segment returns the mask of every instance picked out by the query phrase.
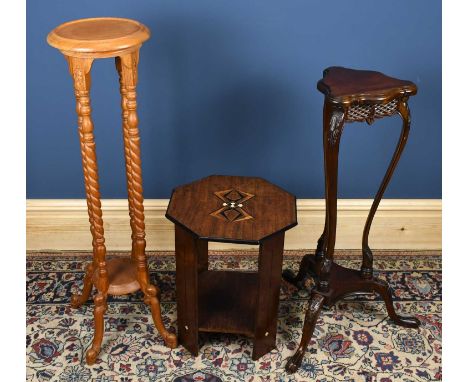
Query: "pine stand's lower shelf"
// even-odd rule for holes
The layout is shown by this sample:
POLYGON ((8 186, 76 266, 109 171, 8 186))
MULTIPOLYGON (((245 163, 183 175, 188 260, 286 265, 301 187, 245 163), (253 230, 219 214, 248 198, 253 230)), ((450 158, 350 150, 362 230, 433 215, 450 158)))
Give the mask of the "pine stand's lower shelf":
MULTIPOLYGON (((128 258, 114 258, 107 261, 106 265, 109 283, 108 294, 113 295, 123 295, 135 292, 140 289, 140 285, 137 279, 137 268, 135 263, 132 259, 127 257, 128 258)), ((98 268, 94 271, 93 278, 93 283, 96 285, 98 278, 99 269, 98 268)))
POLYGON ((199 290, 199 317, 198 330, 204 332, 233 333, 253 337, 255 333, 255 316, 257 303, 258 287, 258 277, 257 273, 252 273, 229 271, 213 271, 209 270, 203 272, 198 275, 199 290))

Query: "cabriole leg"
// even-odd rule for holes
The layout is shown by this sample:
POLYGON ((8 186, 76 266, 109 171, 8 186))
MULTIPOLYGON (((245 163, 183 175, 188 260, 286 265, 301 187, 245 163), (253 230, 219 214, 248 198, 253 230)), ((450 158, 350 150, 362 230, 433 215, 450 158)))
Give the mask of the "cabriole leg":
POLYGON ((294 355, 288 359, 287 363, 285 368, 288 373, 292 373, 296 372, 301 365, 304 356, 314 331, 316 323, 324 302, 325 298, 321 295, 313 292, 309 302, 304 321, 303 331, 300 344, 294 355))
POLYGON ((81 294, 73 294, 71 298, 71 307, 76 309, 83 305, 88 299, 91 293, 93 286, 92 279, 94 271, 93 262, 87 265, 83 283, 83 288, 81 294))
POLYGON ((389 285, 385 281, 374 279, 372 282, 372 289, 382 297, 385 302, 386 308, 389 316, 392 321, 397 325, 410 328, 416 328, 420 326, 420 321, 416 317, 412 317, 402 316, 397 314, 394 308, 392 296, 392 291, 389 285))
POLYGON ((398 105, 398 111, 402 119, 403 123, 401 132, 397 146, 395 150, 391 161, 375 197, 365 224, 362 241, 362 251, 363 259, 361 269, 361 274, 363 278, 372 278, 373 274, 373 255, 368 243, 368 238, 372 222, 380 202, 397 165, 406 144, 410 129, 410 111, 406 99, 402 99, 398 105))

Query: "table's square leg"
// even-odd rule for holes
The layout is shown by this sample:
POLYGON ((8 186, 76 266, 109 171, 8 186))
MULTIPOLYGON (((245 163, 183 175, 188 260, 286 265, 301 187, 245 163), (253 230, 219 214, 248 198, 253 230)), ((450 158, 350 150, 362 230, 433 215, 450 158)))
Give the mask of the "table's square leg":
POLYGON ((203 269, 207 261, 208 246, 206 241, 201 241, 191 233, 176 224, 175 229, 176 269, 176 284, 177 314, 178 332, 179 342, 195 356, 197 356, 199 348, 198 343, 198 277, 199 267, 203 269))
POLYGON ((284 240, 284 232, 280 232, 262 241, 260 245, 260 249, 258 265, 258 288, 257 305, 255 321, 255 327, 254 344, 252 358, 256 360, 276 347, 277 320, 280 290, 284 240))

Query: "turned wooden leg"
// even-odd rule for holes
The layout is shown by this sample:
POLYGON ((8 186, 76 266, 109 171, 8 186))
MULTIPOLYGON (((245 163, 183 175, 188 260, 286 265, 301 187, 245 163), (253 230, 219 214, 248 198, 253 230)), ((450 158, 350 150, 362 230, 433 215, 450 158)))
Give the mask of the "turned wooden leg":
POLYGON ((177 347, 177 338, 175 334, 168 332, 164 325, 162 321, 161 311, 159 298, 157 296, 158 292, 155 286, 150 284, 147 288, 147 292, 144 298, 144 302, 151 307, 151 311, 152 317, 155 324, 156 328, 162 337, 165 343, 169 348, 173 348, 177 347))
POLYGON ((281 272, 283 255, 284 239, 284 232, 280 232, 260 242, 260 248, 258 270, 258 295, 256 317, 252 359, 256 360, 276 347, 277 320, 279 299, 281 280, 281 272))
POLYGON ((93 278, 94 269, 93 262, 87 265, 84 278, 83 284, 83 288, 81 294, 73 294, 71 298, 71 308, 78 308, 84 304, 88 299, 91 293, 93 287, 92 276, 93 278))
POLYGON ((373 255, 368 243, 368 238, 373 219, 385 191, 397 165, 406 144, 410 129, 410 111, 406 99, 404 99, 398 103, 398 110, 403 122, 402 128, 398 143, 393 155, 392 159, 376 195, 371 208, 364 228, 362 242, 362 249, 363 259, 361 269, 361 274, 363 278, 372 278, 373 272, 373 255))
POLYGON ((296 372, 301 365, 304 356, 314 331, 316 323, 324 302, 325 298, 321 295, 313 292, 309 302, 304 321, 303 331, 300 344, 294 355, 288 359, 287 363, 285 368, 288 373, 292 373, 296 372))
POLYGON ((323 140, 325 167, 326 207, 326 233, 323 237, 324 243, 321 243, 320 250, 326 248, 325 255, 321 260, 318 272, 319 283, 318 284, 318 290, 322 292, 328 292, 330 287, 329 282, 330 269, 333 261, 333 257, 336 235, 337 213, 337 194, 338 172, 338 163, 339 145, 342 131, 344 124, 344 111, 337 106, 325 100, 323 115, 323 140))
POLYGON ((145 234, 142 177, 140 151, 140 141, 136 108, 137 67, 139 56, 139 50, 116 58, 116 67, 119 74, 122 112, 124 144, 130 221, 132 232, 132 258, 137 266, 137 278, 144 295, 144 300, 151 308, 152 316, 159 333, 168 347, 173 348, 177 346, 177 342, 175 334, 168 332, 163 323, 161 315, 160 304, 158 297, 159 293, 158 288, 150 283, 145 250, 146 245, 145 234))
POLYGON ((70 72, 73 77, 76 101, 76 109, 78 116, 78 123, 84 176, 90 226, 93 239, 93 268, 97 275, 95 282, 97 292, 94 298, 95 331, 92 346, 88 351, 86 357, 88 364, 94 363, 99 353, 104 331, 103 317, 107 307, 106 302, 109 283, 105 258, 106 253, 99 187, 98 169, 96 157, 94 136, 93 132, 94 128, 91 116, 91 112, 89 92, 91 82, 90 71, 93 59, 71 57, 67 57, 70 72))
POLYGON ((88 365, 94 364, 98 356, 100 351, 104 333, 104 315, 107 309, 106 295, 98 292, 94 297, 94 321, 95 331, 93 340, 91 346, 86 353, 86 361, 88 365))

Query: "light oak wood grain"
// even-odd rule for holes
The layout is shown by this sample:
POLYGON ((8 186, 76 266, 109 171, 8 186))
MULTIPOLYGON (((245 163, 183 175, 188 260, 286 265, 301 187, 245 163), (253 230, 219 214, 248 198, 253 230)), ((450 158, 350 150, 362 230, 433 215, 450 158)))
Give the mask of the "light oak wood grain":
POLYGON ((104 18, 91 18, 75 20, 62 24, 50 32, 47 38, 47 42, 52 46, 58 49, 67 57, 88 58, 106 58, 126 55, 139 49, 143 42, 149 39, 150 35, 149 29, 144 25, 134 20, 121 18, 106 17, 104 18))
MULTIPOLYGON (((373 249, 430 250, 441 250, 442 201, 433 199, 383 199, 375 216, 369 239, 373 249)), ((87 209, 85 200, 67 199, 29 199, 27 203, 27 250, 91 250, 87 209)), ((286 233, 285 249, 315 249, 316 240, 323 230, 324 209, 325 205, 324 200, 314 199, 299 199, 297 203, 298 211, 298 225, 286 233)), ((337 249, 360 249, 362 232, 372 199, 343 199, 338 201, 338 212, 337 249)), ((174 225, 164 217, 169 201, 165 199, 149 199, 144 201, 147 242, 147 250, 174 250, 174 225)), ((106 245, 109 250, 129 250, 131 232, 128 220, 128 205, 125 199, 103 199, 102 203, 104 226, 106 233, 106 245)), ((245 246, 221 243, 210 243, 210 249, 239 249, 245 246)))

